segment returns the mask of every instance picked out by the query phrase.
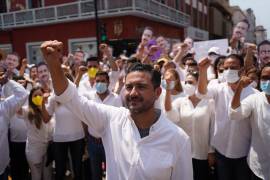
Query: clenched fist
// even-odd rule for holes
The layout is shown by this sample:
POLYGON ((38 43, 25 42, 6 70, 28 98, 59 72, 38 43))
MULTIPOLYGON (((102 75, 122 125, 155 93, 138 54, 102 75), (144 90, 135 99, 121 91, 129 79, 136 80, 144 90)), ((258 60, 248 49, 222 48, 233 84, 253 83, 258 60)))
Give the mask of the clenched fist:
POLYGON ((42 43, 41 47, 40 47, 44 58, 48 65, 52 65, 53 64, 62 58, 63 50, 63 43, 56 40, 52 41, 46 41, 42 43))

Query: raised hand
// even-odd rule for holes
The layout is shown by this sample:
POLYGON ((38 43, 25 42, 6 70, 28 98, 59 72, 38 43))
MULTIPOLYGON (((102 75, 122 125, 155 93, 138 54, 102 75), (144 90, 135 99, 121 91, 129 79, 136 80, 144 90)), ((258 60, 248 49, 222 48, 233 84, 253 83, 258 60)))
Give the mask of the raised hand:
POLYGON ((244 88, 248 86, 248 85, 252 83, 253 80, 250 78, 246 76, 242 76, 238 84, 238 85, 240 88, 244 88))
POLYGON ((42 43, 41 48, 42 53, 45 60, 49 66, 51 65, 55 65, 57 61, 59 64, 62 57, 63 49, 63 43, 56 40, 53 41, 44 41, 46 42, 42 43))
POLYGON ((206 72, 207 68, 211 65, 211 60, 209 59, 207 58, 209 57, 206 57, 200 60, 198 65, 200 70, 205 70, 206 72))

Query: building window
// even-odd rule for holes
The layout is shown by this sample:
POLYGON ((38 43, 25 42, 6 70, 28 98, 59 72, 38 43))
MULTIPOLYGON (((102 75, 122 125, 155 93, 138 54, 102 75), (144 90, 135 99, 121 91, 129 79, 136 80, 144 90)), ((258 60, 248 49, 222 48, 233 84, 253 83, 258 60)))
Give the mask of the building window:
POLYGON ((78 50, 80 50, 84 52, 85 54, 85 59, 91 56, 97 56, 97 49, 96 42, 96 38, 81 38, 77 39, 69 39, 68 42, 69 48, 69 52, 72 53, 78 50))
POLYGON ((32 8, 37 8, 45 6, 44 5, 44 0, 26 0, 27 9, 28 7, 29 9, 32 8))
POLYGON ((40 44, 41 46, 42 42, 28 42, 30 43, 26 43, 27 57, 28 60, 30 64, 38 64, 38 63, 43 61, 43 57, 40 49, 40 44))
POLYGON ((4 51, 6 53, 10 53, 14 50, 12 50, 12 45, 10 44, 0 44, 0 49, 4 51))

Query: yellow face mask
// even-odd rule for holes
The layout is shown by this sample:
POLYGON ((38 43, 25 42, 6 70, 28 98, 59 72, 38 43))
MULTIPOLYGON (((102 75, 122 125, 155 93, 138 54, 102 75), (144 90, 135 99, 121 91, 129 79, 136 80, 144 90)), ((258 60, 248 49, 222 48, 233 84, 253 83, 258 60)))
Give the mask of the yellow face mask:
POLYGON ((42 105, 43 97, 38 95, 39 96, 36 96, 32 98, 32 102, 37 106, 41 106, 42 105))
POLYGON ((96 74, 98 71, 98 69, 93 67, 89 68, 87 73, 88 73, 89 78, 95 78, 96 74))

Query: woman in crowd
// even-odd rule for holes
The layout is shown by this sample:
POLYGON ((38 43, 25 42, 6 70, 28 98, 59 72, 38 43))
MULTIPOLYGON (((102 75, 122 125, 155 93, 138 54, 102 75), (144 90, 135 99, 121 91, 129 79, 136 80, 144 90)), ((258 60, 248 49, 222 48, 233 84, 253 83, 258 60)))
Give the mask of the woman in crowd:
MULTIPOLYGON (((209 179, 209 166, 214 166, 214 159, 213 150, 210 145, 211 135, 214 127, 214 105, 212 100, 202 100, 196 97, 195 92, 197 88, 198 78, 198 72, 191 72, 186 75, 185 86, 184 91, 187 96, 185 97, 177 98, 172 104, 169 99, 166 99, 165 104, 166 113, 169 119, 174 122, 184 130, 188 134, 191 139, 194 177, 195 180, 204 180, 209 179)), ((171 93, 168 90, 167 93, 171 93)))
POLYGON ((46 98, 42 98, 47 96, 43 89, 39 86, 35 86, 30 92, 28 99, 29 103, 28 107, 23 107, 18 113, 21 118, 25 120, 28 131, 27 131, 26 154, 27 160, 30 167, 32 179, 35 180, 52 180, 52 169, 50 164, 47 164, 47 150, 52 133, 53 129, 53 122, 47 123, 47 124, 43 122, 43 117, 49 118, 45 110, 45 104, 46 98))
POLYGON ((184 95, 183 90, 178 72, 174 69, 173 70, 172 68, 165 71, 163 78, 161 82, 162 87, 164 91, 162 93, 159 98, 159 99, 156 103, 156 107, 157 107, 163 110, 165 109, 166 111, 166 104, 164 107, 164 102, 170 103, 172 102, 179 97, 183 97, 184 95))

